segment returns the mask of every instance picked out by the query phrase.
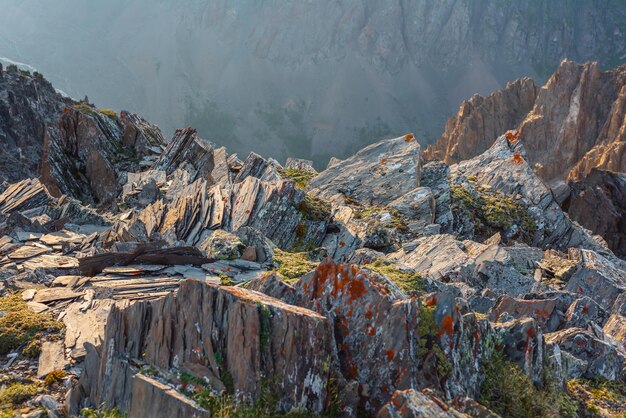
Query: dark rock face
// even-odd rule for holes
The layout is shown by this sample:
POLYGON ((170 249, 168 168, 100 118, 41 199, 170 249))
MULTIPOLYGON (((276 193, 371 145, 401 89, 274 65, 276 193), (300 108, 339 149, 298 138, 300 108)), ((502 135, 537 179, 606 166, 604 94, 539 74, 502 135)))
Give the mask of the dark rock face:
POLYGON ((164 140, 157 128, 148 124, 138 117, 124 112, 119 116, 100 111, 84 103, 66 109, 55 127, 50 127, 46 133, 41 173, 41 179, 53 195, 58 196, 65 194, 90 204, 111 206, 122 189, 121 176, 129 171, 135 171, 150 165, 150 157, 160 153, 164 140))
POLYGON ((0 146, 0 181, 14 182, 31 177, 37 177, 42 153, 45 133, 47 125, 54 124, 64 107, 75 103, 70 99, 64 97, 56 91, 51 84, 38 73, 31 74, 25 71, 18 70, 15 66, 10 66, 3 70, 0 65, 0 146))
POLYGON ((592 169, 588 176, 581 180, 570 183, 571 192, 562 206, 571 218, 596 234, 600 235, 606 240, 609 247, 617 255, 623 258, 626 257, 626 174, 600 170, 592 169))

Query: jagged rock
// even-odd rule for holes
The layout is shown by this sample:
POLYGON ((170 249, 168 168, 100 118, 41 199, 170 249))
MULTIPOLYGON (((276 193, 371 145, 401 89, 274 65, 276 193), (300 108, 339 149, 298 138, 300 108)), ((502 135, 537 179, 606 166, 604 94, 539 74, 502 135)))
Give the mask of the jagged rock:
POLYGON ((606 323, 609 317, 610 313, 608 312, 592 299, 586 296, 585 296, 574 301, 565 313, 566 321, 564 328, 570 328, 574 327, 586 329, 591 323, 596 324, 601 327, 606 323))
POLYGON ((563 208, 571 218, 596 234, 600 235, 606 240, 609 247, 617 256, 626 257, 626 174, 599 170, 594 168, 589 172, 588 176, 579 181, 570 183, 571 191, 568 197, 562 205, 563 208))
POLYGON ((122 190, 121 174, 130 171, 134 172, 140 170, 139 161, 146 154, 155 153, 150 147, 164 143, 162 136, 154 134, 159 130, 136 116, 125 114, 121 117, 93 108, 84 102, 71 108, 66 108, 56 127, 50 127, 46 133, 41 168, 41 180, 47 187, 51 194, 58 197, 65 194, 90 204, 111 205, 122 190))
POLYGON ((0 153, 0 182, 17 182, 23 179, 37 177, 42 151, 46 126, 54 123, 61 113, 64 107, 75 103, 70 99, 62 96, 54 88, 41 74, 19 71, 15 66, 9 66, 6 70, 0 69, 0 142, 2 146, 0 153))
POLYGON ((345 198, 366 205, 386 205, 420 185, 420 171, 421 167, 419 159, 420 147, 412 133, 402 137, 380 141, 361 150, 351 157, 324 170, 311 180, 308 187, 310 194, 327 200, 342 203, 345 198))
POLYGON ((0 196, 0 210, 3 214, 7 214, 18 211, 22 211, 46 205, 51 202, 52 199, 44 185, 37 179, 27 179, 9 186, 0 196))
POLYGON ((195 129, 190 127, 177 131, 158 161, 154 164, 153 169, 164 171, 169 175, 180 169, 188 172, 188 184, 198 179, 205 179, 209 186, 216 185, 225 186, 231 182, 231 175, 227 160, 228 156, 224 147, 216 148, 214 144, 198 137, 195 129))
POLYGON ((251 152, 246 159, 237 174, 234 180, 235 183, 239 183, 249 177, 253 177, 268 182, 275 182, 281 180, 282 177, 278 171, 282 168, 278 162, 272 159, 265 159, 259 155, 253 152, 251 152))
POLYGON ((616 340, 621 346, 623 352, 626 352, 626 317, 619 314, 612 314, 606 322, 603 328, 603 332, 608 335, 612 338, 616 340))
POLYGON ((534 246, 555 248, 561 250, 565 250, 570 247, 581 247, 602 250, 601 246, 594 240, 588 232, 570 221, 555 201, 550 191, 540 179, 535 175, 525 159, 525 152, 520 143, 510 143, 503 135, 484 153, 479 156, 455 165, 451 169, 453 178, 471 177, 476 183, 507 196, 511 197, 528 210, 528 215, 533 219, 535 227, 533 236, 531 241, 534 246))
POLYGON ((313 161, 302 159, 288 157, 284 167, 287 169, 294 169, 317 172, 316 171, 313 166, 313 161))
MULTIPOLYGON (((480 363, 493 354, 493 342, 508 331, 492 329, 486 319, 479 319, 473 314, 462 314, 462 307, 453 294, 443 293, 433 296, 422 303, 414 299, 407 299, 390 279, 349 264, 337 265, 330 259, 325 259, 315 271, 304 276, 291 287, 272 276, 256 281, 254 287, 289 302, 309 307, 329 317, 335 324, 334 344, 337 348, 337 359, 342 376, 340 388, 348 388, 355 380, 363 389, 358 395, 367 410, 375 411, 390 399, 393 391, 423 387, 434 387, 451 397, 460 394, 476 394, 482 380, 480 363), (382 356, 387 359, 385 368, 375 366, 382 356)), ((525 360, 531 363, 531 371, 537 368, 536 358, 526 356, 525 360)))
POLYGON ((597 62, 590 62, 580 65, 565 59, 544 86, 539 89, 528 79, 522 79, 507 85, 506 89, 495 93, 485 99, 477 95, 462 104, 458 116, 449 120, 444 133, 437 143, 427 149, 426 156, 431 159, 438 158, 450 163, 456 163, 473 157, 481 153, 490 146, 494 139, 509 130, 517 129, 509 134, 512 140, 523 143, 527 152, 527 159, 540 176, 555 185, 564 180, 582 179, 594 168, 616 171, 626 171, 624 127, 624 117, 626 98, 626 70, 623 66, 607 71, 601 71, 597 62))
POLYGON ((259 231, 257 229, 249 227, 243 227, 237 230, 237 235, 246 246, 253 247, 256 251, 255 261, 260 263, 271 262, 274 256, 274 249, 276 245, 259 231))
POLYGON ((148 376, 138 373, 132 377, 132 387, 131 402, 129 412, 129 416, 140 418, 161 418, 178 417, 201 418, 209 418, 211 414, 199 407, 192 401, 174 389, 148 376))
POLYGON ((576 250, 577 256, 580 260, 580 267, 567 283, 565 289, 579 295, 586 295, 593 299, 602 307, 606 309, 610 309, 620 294, 624 293, 626 289, 626 271, 621 269, 619 265, 616 264, 599 254, 589 250, 576 250))
POLYGON ((421 392, 411 389, 407 390, 399 391, 394 392, 391 401, 384 405, 379 411, 376 416, 378 418, 425 418, 462 417, 467 416, 453 409, 446 406, 444 402, 438 399, 434 399, 421 392))
POLYGON ((512 298, 508 296, 503 296, 498 299, 496 304, 490 313, 490 320, 497 322, 501 315, 508 315, 514 318, 522 318, 527 317, 535 319, 537 325, 545 332, 552 332, 557 330, 561 324, 561 318, 557 310, 557 301, 554 299, 532 300, 523 300, 512 298))
POLYGON ((37 377, 42 378, 51 372, 57 370, 62 370, 69 365, 69 361, 66 360, 65 355, 65 349, 63 341, 53 341, 49 342, 47 341, 42 343, 40 357, 39 355, 37 377))
POLYGON ((537 383, 541 383, 543 378, 543 363, 544 353, 543 334, 541 330, 534 319, 530 318, 519 319, 494 323, 493 327, 502 342, 503 347, 502 350, 507 359, 518 364, 528 377, 537 383))
POLYGON ((584 377, 590 379, 601 377, 611 380, 619 380, 623 375, 623 371, 626 359, 624 354, 606 342, 598 338, 589 331, 578 328, 568 328, 568 329, 545 335, 546 342, 559 345, 562 350, 570 354, 581 362, 581 367, 567 377, 571 378, 584 377))
POLYGON ((326 230, 327 219, 330 215, 317 207, 317 202, 311 202, 303 191, 294 187, 293 181, 285 181, 268 183, 251 176, 240 183, 236 183, 231 189, 223 189, 218 186, 208 188, 205 180, 200 179, 191 184, 188 191, 169 204, 159 201, 132 215, 129 219, 118 222, 115 227, 116 235, 113 239, 121 241, 137 241, 142 242, 163 240, 172 245, 181 242, 196 246, 211 233, 210 229, 222 228, 235 233, 242 227, 253 227, 282 248, 291 248, 296 245, 319 244, 326 230))
MULTIPOLYGON (((617 134, 617 127, 613 125, 608 131, 603 129, 611 119, 618 119, 623 125, 623 117, 613 114, 623 108, 619 103, 622 88, 626 85, 626 72, 624 66, 608 71, 601 71, 598 63, 593 62, 579 65, 570 61, 564 60, 544 87, 540 90, 534 107, 519 128, 519 140, 525 144, 529 160, 535 167, 540 176, 548 180, 558 178, 564 179, 576 175, 569 171, 597 144, 615 141, 614 147, 624 140, 618 136, 607 139, 607 133, 617 134)), ((587 164, 588 169, 594 166, 623 171, 626 167, 617 165, 607 166, 608 162, 615 159, 598 156, 593 165, 587 164)), ((583 175, 587 173, 578 171, 583 175)))
POLYGON ((122 309, 113 306, 107 322, 101 354, 88 350, 86 372, 80 383, 92 403, 119 406, 122 411, 127 411, 132 404, 131 379, 137 372, 128 362, 141 360, 165 374, 172 369, 184 370, 201 378, 205 376, 222 383, 239 400, 256 401, 264 389, 276 396, 279 409, 285 410, 300 407, 317 413, 324 408, 326 397, 325 385, 329 377, 328 365, 330 360, 329 323, 325 318, 309 310, 289 305, 256 292, 239 288, 210 286, 189 279, 180 286, 178 293, 150 302, 138 302, 122 309), (195 372, 194 365, 202 366, 202 376, 195 372))
POLYGON ((486 97, 476 94, 461 104, 458 114, 449 118, 442 135, 436 142, 425 150, 424 157, 428 160, 441 160, 448 164, 453 164, 473 157, 487 150, 492 144, 494 140, 509 130, 516 129, 533 107, 539 90, 531 78, 523 78, 506 84, 505 88, 497 91, 486 97))
POLYGON ((418 187, 395 200, 389 203, 388 207, 395 210, 400 214, 404 216, 408 219, 407 226, 410 231, 416 233, 423 232, 425 227, 434 223, 436 214, 436 201, 430 188, 426 187, 418 187))
POLYGON ((435 223, 440 225, 440 233, 451 233, 453 225, 453 215, 450 206, 451 197, 450 194, 450 185, 449 181, 450 173, 449 167, 445 164, 437 161, 426 163, 422 168, 421 175, 421 185, 430 188, 436 202, 435 213, 435 223))

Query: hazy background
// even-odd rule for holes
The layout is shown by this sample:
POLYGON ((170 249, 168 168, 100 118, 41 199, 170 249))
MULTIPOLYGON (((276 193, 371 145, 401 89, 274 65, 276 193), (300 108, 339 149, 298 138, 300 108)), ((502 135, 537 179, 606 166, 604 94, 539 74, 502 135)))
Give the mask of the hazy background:
POLYGON ((432 142, 441 132, 446 118, 458 109, 459 102, 475 93, 490 93, 510 80, 528 75, 543 83, 564 56, 575 61, 599 60, 604 68, 626 62, 626 0, 487 1, 483 0, 177 0, 0 0, 0 57, 29 64, 44 74, 54 85, 76 99, 86 96, 100 107, 133 111, 160 125, 168 137, 178 128, 193 124, 203 136, 245 156, 251 150, 283 160, 288 155, 314 159, 321 167, 331 155, 342 157, 383 136, 414 132, 423 143, 432 142))

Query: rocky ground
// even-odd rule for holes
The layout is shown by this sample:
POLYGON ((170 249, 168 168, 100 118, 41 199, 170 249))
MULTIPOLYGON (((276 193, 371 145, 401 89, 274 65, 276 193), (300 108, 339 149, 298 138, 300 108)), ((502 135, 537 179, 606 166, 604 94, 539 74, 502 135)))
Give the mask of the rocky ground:
MULTIPOLYGON (((45 134, 40 176, 5 185, 0 196, 0 416, 52 417, 355 416, 402 417, 431 416, 622 416, 626 406, 626 263, 612 252, 605 240, 580 226, 563 211, 554 194, 531 167, 524 143, 512 132, 503 133, 485 152, 449 166, 439 161, 423 163, 419 144, 412 133, 370 145, 345 160, 332 159, 325 171, 316 172, 309 161, 290 159, 284 165, 251 152, 244 160, 199 137, 193 128, 181 129, 166 143, 158 128, 133 114, 101 111, 83 101, 66 108, 45 134)), ((588 194, 594 183, 580 184, 568 205, 578 209, 597 201, 623 211, 622 194, 588 194)), ((602 224, 607 230, 620 223, 617 215, 602 224)))

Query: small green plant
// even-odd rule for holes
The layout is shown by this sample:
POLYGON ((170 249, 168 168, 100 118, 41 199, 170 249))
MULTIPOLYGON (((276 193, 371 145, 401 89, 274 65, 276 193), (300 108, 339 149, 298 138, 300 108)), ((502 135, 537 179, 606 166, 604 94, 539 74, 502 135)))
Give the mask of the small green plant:
POLYGON ((547 383, 544 390, 539 390, 517 365, 506 360, 500 352, 496 352, 484 366, 484 372, 485 379, 481 387, 479 401, 498 414, 513 418, 527 418, 554 416, 565 417, 577 417, 577 406, 565 391, 547 383))
POLYGON ((97 409, 91 408, 83 408, 81 411, 80 416, 84 418, 124 418, 127 416, 121 413, 118 407, 115 407, 111 409, 106 409, 104 405, 97 409))
POLYGON ((288 282, 296 281, 305 274, 315 269, 319 263, 311 260, 309 257, 308 252, 289 252, 278 249, 275 249, 274 260, 278 265, 277 272, 288 282))
POLYGON ((280 169, 279 173, 283 178, 291 180, 295 182, 296 187, 303 189, 307 187, 310 180, 318 174, 312 170, 299 169, 295 168, 288 168, 286 169, 280 169))
POLYGON ((381 260, 376 260, 374 263, 363 265, 364 268, 367 268, 375 272, 386 276, 400 288, 404 292, 409 296, 417 296, 423 293, 422 282, 422 278, 418 273, 402 270, 390 263, 386 263, 381 260))
POLYGON ((585 412, 587 416, 619 416, 626 417, 626 383, 622 381, 611 381, 601 378, 597 378, 593 380, 585 379, 573 379, 567 382, 567 388, 571 395, 578 403, 581 409, 585 412))
POLYGON ((17 382, 8 385, 6 388, 0 390, 0 406, 14 407, 37 395, 39 388, 37 384, 26 384, 17 382))
POLYGON ((307 220, 312 221, 325 221, 329 219, 331 215, 331 207, 328 203, 317 197, 312 196, 307 194, 303 200, 299 203, 298 208, 299 212, 303 215, 303 221, 307 220))
POLYGON ((117 113, 114 111, 110 109, 98 109, 98 112, 104 115, 116 120, 118 117, 117 113))
POLYGON ((60 334, 64 329, 64 323, 53 320, 48 313, 36 313, 29 309, 19 293, 0 298, 0 311, 7 311, 0 319, 0 355, 6 354, 10 351, 18 348, 23 345, 27 345, 27 349, 25 355, 38 355, 39 340, 47 332, 60 334))

